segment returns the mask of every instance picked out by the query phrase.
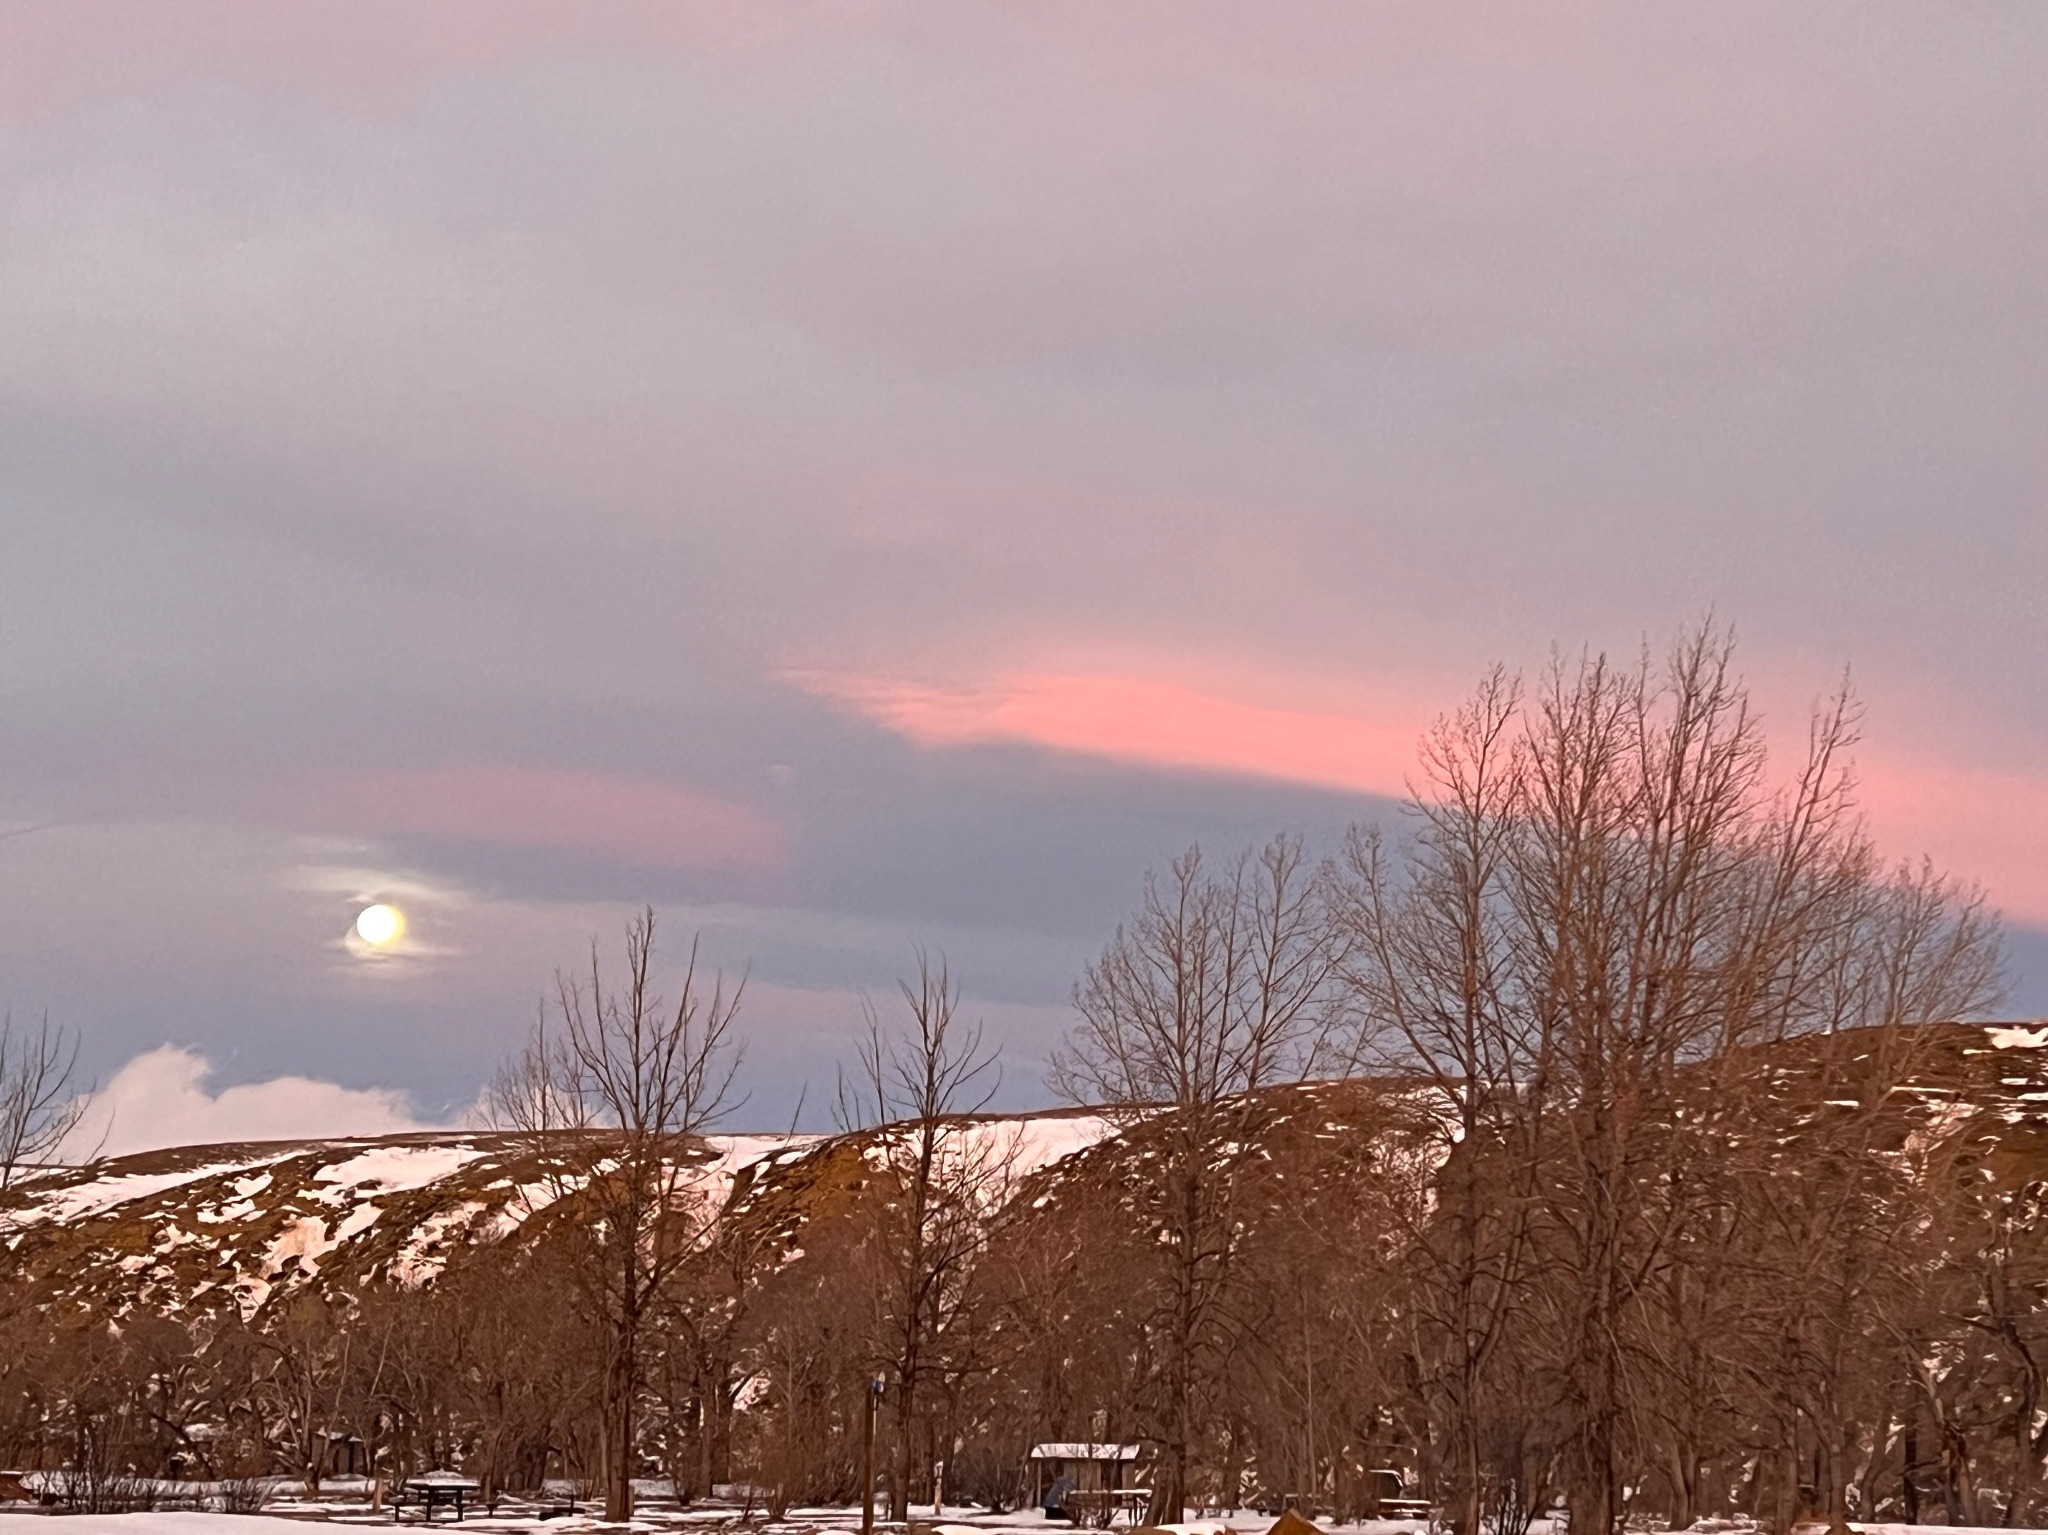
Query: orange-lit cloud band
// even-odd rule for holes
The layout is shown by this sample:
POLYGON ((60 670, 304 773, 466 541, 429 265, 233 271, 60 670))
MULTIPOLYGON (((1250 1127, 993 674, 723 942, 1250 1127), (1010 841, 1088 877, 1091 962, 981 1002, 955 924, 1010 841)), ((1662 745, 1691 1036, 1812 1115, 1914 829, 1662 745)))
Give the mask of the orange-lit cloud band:
POLYGON ((788 680, 892 729, 922 747, 1015 742, 1153 767, 1263 778, 1373 794, 1402 794, 1428 714, 1397 708, 1373 715, 1291 710, 1225 698, 1176 682, 1128 675, 1006 674, 977 689, 947 689, 870 676, 817 672, 789 672, 788 680))
MULTIPOLYGON (((944 688, 863 674, 791 671, 786 679, 929 748, 1012 742, 1156 768, 1253 777, 1370 794, 1402 795, 1415 771, 1418 745, 1432 715, 1423 707, 1400 702, 1358 714, 1280 708, 1223 697, 1177 682, 1131 676, 1009 672, 975 688, 944 688)), ((1955 876, 1981 882, 2011 918, 2031 925, 2048 924, 2048 778, 1959 764, 1900 760, 1865 750, 1859 769, 1860 796, 1882 848, 1891 856, 1929 856, 1955 876)))

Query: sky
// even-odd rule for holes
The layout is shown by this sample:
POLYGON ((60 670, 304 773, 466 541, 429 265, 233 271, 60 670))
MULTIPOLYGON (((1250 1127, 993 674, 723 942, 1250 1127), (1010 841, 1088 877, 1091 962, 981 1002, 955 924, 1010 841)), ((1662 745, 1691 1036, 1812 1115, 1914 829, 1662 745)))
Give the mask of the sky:
POLYGON ((1597 5, 637 3, 0 0, 0 1005, 74 1029, 120 1146, 241 1134, 389 1129, 459 1120, 563 967, 653 904, 668 956, 746 980, 748 1128, 819 1120, 866 989, 884 1006, 919 946, 942 951, 1005 1057, 1004 1103, 1036 1104, 1074 979, 1156 867, 1195 840, 1223 850, 1286 828, 1327 846, 1349 822, 1394 816, 1422 730, 1493 662, 1537 670, 1556 646, 1626 651, 1716 614, 1785 740, 1848 669, 1866 705, 1862 799, 1882 847, 1982 882, 2010 925, 2015 1017, 2048 1011, 2048 202, 2048 11, 2026 4, 1597 5), (348 936, 367 902, 404 908, 405 939, 375 951, 348 936))

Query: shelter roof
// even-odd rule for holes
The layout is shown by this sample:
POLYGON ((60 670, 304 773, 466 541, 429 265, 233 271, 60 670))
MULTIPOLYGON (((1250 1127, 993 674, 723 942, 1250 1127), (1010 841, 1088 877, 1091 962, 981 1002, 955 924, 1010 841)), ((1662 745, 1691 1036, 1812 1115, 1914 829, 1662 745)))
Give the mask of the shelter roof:
POLYGON ((1049 1442, 1036 1445, 1030 1451, 1029 1460, 1076 1460, 1117 1462, 1134 1461, 1139 1458, 1140 1447, 1136 1445, 1068 1442, 1049 1442))

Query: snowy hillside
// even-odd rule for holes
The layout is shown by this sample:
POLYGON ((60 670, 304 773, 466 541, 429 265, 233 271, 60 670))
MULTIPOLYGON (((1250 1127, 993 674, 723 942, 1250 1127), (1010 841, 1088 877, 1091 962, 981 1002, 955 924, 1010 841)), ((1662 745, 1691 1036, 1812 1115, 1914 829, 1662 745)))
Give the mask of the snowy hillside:
MULTIPOLYGON (((520 1137, 490 1132, 448 1132, 370 1138, 207 1146, 152 1152, 29 1175, 0 1211, 0 1233, 35 1271, 81 1302, 121 1315, 136 1307, 167 1313, 231 1307, 249 1317, 277 1295, 311 1283, 347 1286, 383 1278, 409 1285, 429 1281, 462 1244, 507 1236, 552 1204, 557 1192, 520 1137)), ((875 1136, 716 1135, 701 1141, 690 1179, 707 1212, 724 1211, 739 1189, 755 1195, 788 1181, 807 1182, 808 1164, 842 1151, 857 1156, 878 1149, 875 1136)), ((999 1149, 1014 1177, 1025 1177, 1092 1144, 1111 1130, 1100 1115, 1059 1113, 975 1120, 961 1144, 999 1149)))
MULTIPOLYGON (((209 1146, 153 1152, 31 1175, 0 1205, 0 1237, 52 1291, 110 1315, 232 1310, 246 1317, 305 1285, 348 1288, 384 1279, 411 1286, 431 1280, 464 1244, 507 1236, 548 1208, 555 1190, 528 1146, 512 1135, 451 1131, 358 1139, 209 1146)), ((1899 1134, 1977 1148, 1969 1156, 2048 1160, 2048 1025, 1944 1025, 1915 1033, 1906 1084, 1890 1089, 1899 1134)), ((707 1212, 750 1221, 791 1248, 801 1245, 801 1228, 830 1214, 904 1132, 886 1129, 836 1137, 737 1135, 702 1140, 690 1173, 707 1212)), ((955 1152, 1002 1163, 996 1198, 1024 1192, 1048 1220, 1078 1197, 1129 1205, 1133 1165, 1155 1154, 1146 1129, 1119 1132, 1107 1116, 1078 1110, 975 1120, 955 1152)), ((1434 1094, 1385 1080, 1289 1088, 1261 1155, 1278 1192, 1317 1145, 1347 1144, 1372 1157, 1435 1156, 1434 1094)), ((1795 1040, 1757 1054, 1752 1089, 1792 1111, 1774 1123, 1815 1124, 1857 1100, 1857 1076, 1879 1064, 1795 1040)), ((1317 1176, 1357 1176, 1365 1168, 1338 1161, 1317 1176)))

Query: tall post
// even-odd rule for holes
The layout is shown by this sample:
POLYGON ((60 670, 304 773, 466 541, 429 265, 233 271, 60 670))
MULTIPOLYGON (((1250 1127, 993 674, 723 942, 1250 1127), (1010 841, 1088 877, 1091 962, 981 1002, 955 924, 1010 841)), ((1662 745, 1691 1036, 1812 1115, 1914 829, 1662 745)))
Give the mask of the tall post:
POLYGON ((884 1381, 878 1377, 870 1381, 865 1396, 862 1437, 863 1478, 862 1497, 862 1535, 873 1535, 874 1518, 875 1448, 875 1431, 878 1405, 884 1389, 884 1381))

